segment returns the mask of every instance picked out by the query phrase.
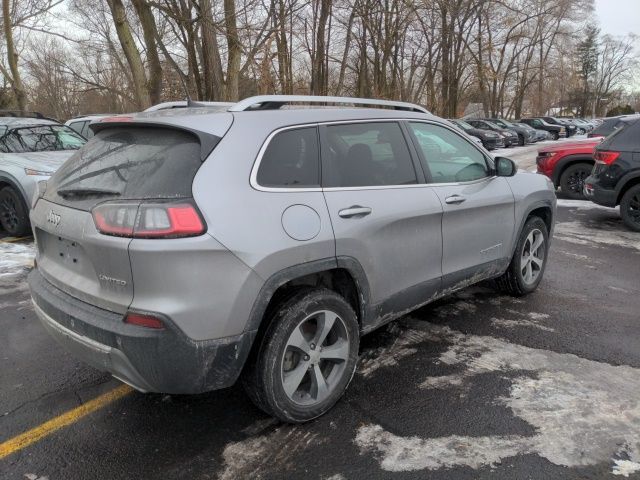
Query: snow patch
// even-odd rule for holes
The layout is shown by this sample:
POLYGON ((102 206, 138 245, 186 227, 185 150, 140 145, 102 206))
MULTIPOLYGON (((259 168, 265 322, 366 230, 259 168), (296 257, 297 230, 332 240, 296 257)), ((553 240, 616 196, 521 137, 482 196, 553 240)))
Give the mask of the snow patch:
POLYGON ((510 319, 498 318, 494 317, 489 320, 493 326, 506 328, 527 327, 536 328, 545 331, 554 332, 555 330, 553 328, 542 325, 531 320, 525 319, 510 319))
POLYGON ((629 463, 616 462, 621 473, 631 471, 640 460, 640 369, 627 366, 615 366, 581 358, 575 355, 530 348, 491 337, 468 335, 435 325, 426 326, 430 335, 451 346, 439 358, 445 365, 461 367, 458 373, 441 377, 430 377, 422 384, 423 388, 444 388, 448 385, 459 386, 476 375, 507 372, 521 374, 513 380, 508 396, 497 400, 515 415, 536 428, 535 436, 488 436, 471 438, 456 436, 433 438, 404 437, 393 434, 376 425, 363 425, 357 433, 356 442, 362 453, 373 453, 378 459, 382 468, 391 471, 449 468, 457 466, 476 468, 493 465, 505 458, 527 454, 536 454, 555 464, 568 467, 587 466, 610 462, 616 454, 620 455, 620 445, 626 445, 624 455, 629 463))
POLYGON ((230 480, 238 478, 260 478, 260 474, 268 467, 273 468, 281 473, 285 479, 287 476, 284 472, 288 467, 293 457, 301 450, 306 448, 310 445, 322 443, 318 434, 287 425, 283 425, 271 433, 256 437, 252 437, 226 445, 223 452, 224 469, 219 476, 219 480, 230 480))
POLYGON ((27 244, 3 242, 0 241, 0 279, 4 279, 24 273, 27 269, 33 265, 33 261, 35 254, 35 248, 33 244, 27 244))
POLYGON ((611 208, 599 205, 590 201, 586 200, 577 200, 557 199, 557 207, 574 208, 580 210, 588 210, 595 209, 604 210, 612 213, 616 212, 617 208, 611 208))
POLYGON ((593 228, 588 225, 578 221, 556 223, 554 234, 554 238, 581 245, 613 245, 640 250, 640 237, 634 232, 618 230, 613 228, 603 229, 593 228))
POLYGON ((618 460, 614 460, 614 466, 612 470, 613 475, 618 475, 622 476, 627 477, 632 474, 640 471, 640 463, 627 460, 618 460))

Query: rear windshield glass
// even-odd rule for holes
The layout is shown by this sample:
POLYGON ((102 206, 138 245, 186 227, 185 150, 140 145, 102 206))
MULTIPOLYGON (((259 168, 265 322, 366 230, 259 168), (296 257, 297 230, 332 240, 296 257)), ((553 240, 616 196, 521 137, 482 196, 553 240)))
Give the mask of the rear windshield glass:
POLYGON ((108 128, 100 131, 79 151, 75 154, 52 176, 47 185, 45 198, 57 203, 70 204, 77 208, 90 207, 103 199, 186 198, 192 195, 191 189, 194 176, 201 164, 200 144, 197 138, 190 133, 172 129, 130 126, 108 128))
POLYGON ((0 140, 0 151, 7 153, 14 153, 35 152, 67 150, 78 150, 85 144, 86 140, 75 131, 66 126, 60 125, 38 125, 36 126, 22 127, 11 129, 7 129, 1 133, 0 140))

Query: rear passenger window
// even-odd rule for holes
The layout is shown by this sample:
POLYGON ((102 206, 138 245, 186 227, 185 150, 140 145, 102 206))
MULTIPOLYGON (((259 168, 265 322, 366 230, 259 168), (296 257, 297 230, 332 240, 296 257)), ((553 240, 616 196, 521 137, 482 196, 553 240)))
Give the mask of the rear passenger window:
POLYGON ((340 124, 327 127, 327 151, 323 150, 323 187, 349 187, 403 185, 416 184, 417 179, 410 153, 400 126, 394 122, 377 122, 373 123, 340 124))
POLYGON ((306 187, 319 187, 320 183, 319 151, 316 126, 298 129, 288 130, 278 133, 272 138, 263 154, 257 174, 257 181, 259 185, 266 187, 305 188, 306 187))

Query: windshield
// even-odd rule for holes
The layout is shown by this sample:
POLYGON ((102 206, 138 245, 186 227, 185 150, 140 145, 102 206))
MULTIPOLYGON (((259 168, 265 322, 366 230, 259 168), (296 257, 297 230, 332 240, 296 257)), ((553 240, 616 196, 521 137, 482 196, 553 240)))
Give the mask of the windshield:
POLYGON ((504 120, 501 119, 496 122, 497 123, 502 126, 507 127, 511 127, 515 125, 505 120, 504 120))
POLYGON ((461 120, 456 120, 455 123, 461 127, 466 130, 475 128, 473 126, 466 122, 461 120))
POLYGON ((49 151, 79 150, 87 141, 71 129, 62 125, 33 125, 35 126, 22 127, 11 129, 7 129, 3 132, 0 131, 0 151, 7 153, 42 152, 49 151))

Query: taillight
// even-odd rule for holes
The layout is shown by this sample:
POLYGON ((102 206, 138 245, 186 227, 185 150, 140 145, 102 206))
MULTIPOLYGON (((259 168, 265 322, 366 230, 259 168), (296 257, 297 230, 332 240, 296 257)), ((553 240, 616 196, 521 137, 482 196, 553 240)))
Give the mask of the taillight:
POLYGON ((158 329, 164 329, 164 325, 162 321, 156 317, 150 315, 146 315, 132 312, 128 312, 124 318, 124 322, 130 324, 139 326, 147 328, 158 329))
POLYGON ((135 238, 175 238, 197 236, 205 233, 205 225, 194 205, 186 202, 175 203, 159 202, 140 203, 136 202, 107 202, 94 207, 92 214, 96 227, 102 234, 116 236, 135 238))
POLYGON ((597 163, 599 163, 607 165, 611 165, 618 158, 620 154, 619 152, 607 151, 599 151, 595 150, 594 159, 597 163))

